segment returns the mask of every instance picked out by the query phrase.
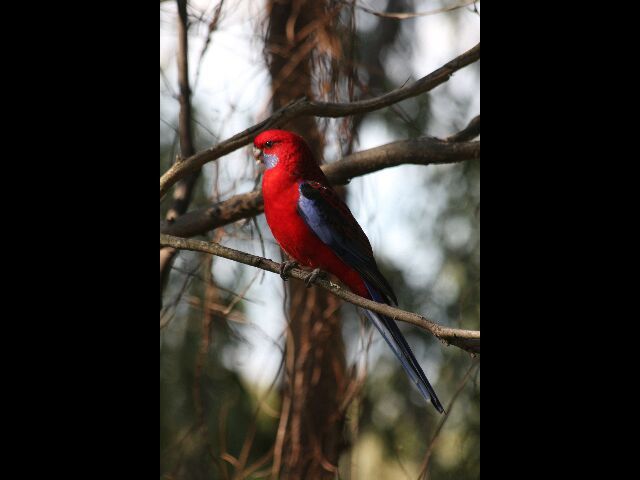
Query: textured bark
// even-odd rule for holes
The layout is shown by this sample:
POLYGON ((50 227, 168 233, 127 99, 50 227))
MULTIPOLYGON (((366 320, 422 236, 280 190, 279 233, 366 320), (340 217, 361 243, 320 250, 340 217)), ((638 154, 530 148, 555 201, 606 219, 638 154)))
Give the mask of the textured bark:
MULTIPOLYGON (((289 284, 291 303, 289 313, 290 318, 285 365, 285 380, 280 425, 274 457, 273 477, 285 479, 335 479, 343 439, 344 413, 340 407, 347 383, 345 355, 340 319, 337 313, 339 302, 337 298, 320 289, 307 289, 299 282, 289 284)), ((316 36, 312 33, 298 41, 299 32, 327 14, 325 2, 316 0, 275 0, 270 3, 270 15, 266 43, 273 89, 272 106, 275 110, 300 97, 313 98, 312 83, 312 56, 316 36)), ((317 155, 321 154, 324 143, 314 117, 306 116, 283 126, 302 135, 317 155)))

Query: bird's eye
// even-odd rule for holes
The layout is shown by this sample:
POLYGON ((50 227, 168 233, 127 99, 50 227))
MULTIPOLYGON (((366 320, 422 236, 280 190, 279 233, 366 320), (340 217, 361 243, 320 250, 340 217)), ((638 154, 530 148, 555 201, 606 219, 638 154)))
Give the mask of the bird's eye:
POLYGON ((273 145, 273 141, 266 141, 265 144, 266 147, 272 147, 273 145))

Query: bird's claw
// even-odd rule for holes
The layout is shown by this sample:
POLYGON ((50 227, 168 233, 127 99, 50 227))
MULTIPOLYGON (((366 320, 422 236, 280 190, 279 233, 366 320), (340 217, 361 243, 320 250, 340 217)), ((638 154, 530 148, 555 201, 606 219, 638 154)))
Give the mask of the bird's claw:
POLYGON ((312 284, 319 278, 325 278, 327 274, 318 268, 316 268, 308 275, 304 281, 307 288, 311 287, 312 284))
POLYGON ((289 273, 293 268, 297 268, 298 267, 298 263, 294 261, 286 261, 281 264, 280 269, 280 274, 281 278, 285 281, 287 281, 289 277, 289 273))

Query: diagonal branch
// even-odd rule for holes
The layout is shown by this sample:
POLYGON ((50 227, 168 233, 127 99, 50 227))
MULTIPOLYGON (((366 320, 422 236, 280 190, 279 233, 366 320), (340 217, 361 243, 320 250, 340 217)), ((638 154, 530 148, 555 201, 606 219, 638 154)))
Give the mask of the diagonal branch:
MULTIPOLYGON (((456 163, 480 158, 480 142, 465 142, 445 141, 432 138, 422 138, 395 142, 345 156, 343 160, 323 165, 322 169, 333 186, 346 184, 350 179, 383 169, 404 164, 417 164, 422 165, 456 163)), ((251 192, 236 195, 215 205, 193 210, 185 214, 170 224, 164 222, 161 226, 162 233, 183 237, 195 236, 244 218, 248 218, 260 214, 263 210, 261 190, 255 190, 251 192)), ((471 122, 476 123, 479 132, 479 116, 471 122)), ((467 128, 450 138, 456 137, 469 129, 467 128)))
MULTIPOLYGON (((442 326, 420 315, 402 310, 394 307, 363 298, 326 280, 318 278, 315 284, 329 291, 340 298, 350 303, 390 317, 394 319, 410 323, 428 331, 446 344, 453 345, 472 353, 480 353, 480 331, 456 329, 442 326)), ((196 251, 207 253, 275 273, 279 273, 281 264, 268 259, 229 248, 216 243, 207 242, 176 237, 160 233, 160 246, 168 246, 178 249, 196 251)), ((289 276, 303 281, 308 277, 309 273, 297 268, 291 270, 289 276)))
POLYGON ((427 92, 445 82, 458 70, 480 59, 480 44, 477 45, 426 76, 407 86, 399 88, 380 96, 369 99, 346 103, 316 102, 303 98, 295 101, 278 110, 267 119, 209 149, 197 153, 176 163, 163 174, 160 180, 160 199, 164 196, 170 187, 182 178, 189 174, 197 171, 205 164, 223 156, 251 142, 256 134, 266 129, 278 127, 295 118, 306 116, 314 116, 335 118, 364 113, 380 109, 414 96, 427 92))
POLYGON ((475 116, 464 129, 449 137, 444 141, 449 142, 459 142, 468 141, 473 139, 480 135, 480 115, 475 116))

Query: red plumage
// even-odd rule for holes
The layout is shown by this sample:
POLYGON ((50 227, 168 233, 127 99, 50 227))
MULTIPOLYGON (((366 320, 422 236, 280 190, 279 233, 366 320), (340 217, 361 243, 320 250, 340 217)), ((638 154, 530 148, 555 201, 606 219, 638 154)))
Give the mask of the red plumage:
MULTIPOLYGON (((278 159, 276 165, 265 171, 262 185, 266 220, 275 238, 284 251, 292 258, 302 265, 327 271, 335 276, 357 294, 370 299, 369 294, 359 273, 345 263, 326 245, 318 237, 308 226, 298 212, 298 202, 300 197, 299 184, 302 180, 317 182, 326 188, 331 189, 327 179, 318 165, 305 141, 299 136, 291 132, 280 130, 270 130, 257 136, 254 142, 255 147, 261 150, 264 155, 275 155, 278 159), (273 146, 267 146, 266 141, 273 142, 273 146)), ((342 204, 348 215, 357 224, 347 206, 342 204)))

